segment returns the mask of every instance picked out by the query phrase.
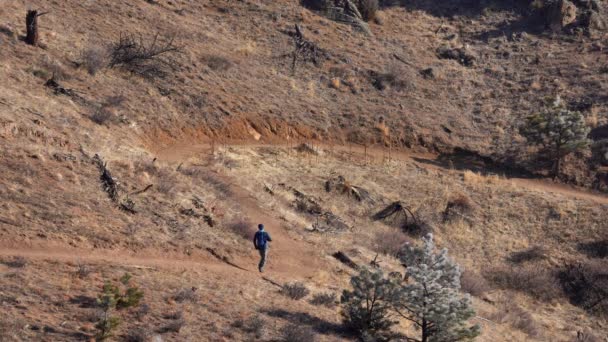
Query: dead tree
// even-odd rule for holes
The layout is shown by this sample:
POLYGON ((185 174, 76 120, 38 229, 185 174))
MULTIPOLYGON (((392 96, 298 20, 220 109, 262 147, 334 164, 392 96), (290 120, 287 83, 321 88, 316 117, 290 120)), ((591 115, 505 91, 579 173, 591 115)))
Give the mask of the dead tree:
POLYGON ((413 213, 409 208, 405 206, 399 201, 392 203, 384 209, 376 214, 372 217, 374 221, 384 220, 388 220, 404 228, 410 221, 410 217, 413 223, 417 223, 417 219, 413 213))
POLYGON ((107 163, 103 162, 100 156, 96 154, 93 159, 94 162, 98 168, 100 172, 100 180, 103 186, 104 191, 105 191, 113 202, 118 202, 118 193, 117 184, 113 178, 110 172, 107 168, 107 163))
POLYGON ((302 30, 300 26, 296 24, 295 27, 295 31, 292 36, 294 43, 294 50, 292 58, 292 74, 295 74, 297 64, 298 60, 307 61, 312 61, 314 65, 319 65, 322 60, 326 54, 323 50, 318 47, 313 43, 309 41, 304 38, 302 30))
POLYGON ((37 46, 39 37, 38 32, 38 17, 39 17, 47 13, 40 13, 36 10, 28 10, 26 16, 26 35, 25 42, 30 45, 37 46))

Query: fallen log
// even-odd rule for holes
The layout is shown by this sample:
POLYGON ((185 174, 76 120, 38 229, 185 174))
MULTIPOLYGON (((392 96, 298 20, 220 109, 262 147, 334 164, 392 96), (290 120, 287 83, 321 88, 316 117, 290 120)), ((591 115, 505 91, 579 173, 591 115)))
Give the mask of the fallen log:
POLYGON ((349 257, 344 253, 340 251, 336 252, 332 256, 342 263, 351 268, 357 270, 359 269, 359 266, 349 257))

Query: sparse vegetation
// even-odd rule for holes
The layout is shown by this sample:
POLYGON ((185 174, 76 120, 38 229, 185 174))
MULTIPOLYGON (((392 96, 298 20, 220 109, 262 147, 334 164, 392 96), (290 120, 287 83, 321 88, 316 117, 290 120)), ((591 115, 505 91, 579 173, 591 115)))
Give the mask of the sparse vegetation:
POLYGON ((490 285, 485 278, 484 278, 479 274, 473 271, 466 270, 461 273, 460 281, 461 287, 462 292, 467 293, 473 296, 477 297, 481 297, 485 293, 491 289, 490 285))
POLYGON ((24 268, 27 264, 27 259, 21 256, 15 256, 8 260, 2 261, 2 263, 9 267, 14 268, 24 268))
POLYGON ((337 297, 335 293, 318 293, 313 295, 312 299, 310 301, 311 304, 318 306, 324 306, 330 308, 334 308, 337 304, 337 297))
POLYGON ((560 272, 559 277, 565 293, 573 304, 577 305, 595 314, 602 316, 608 316, 608 265, 604 262, 598 260, 594 260, 583 264, 568 265, 565 269, 560 272))
POLYGON ((289 324, 282 329, 282 341, 289 342, 314 342, 317 340, 316 335, 313 330, 309 327, 293 324, 289 324))
POLYGON ((537 299, 548 301, 559 297, 561 293, 558 280, 552 270, 538 264, 527 264, 529 265, 514 266, 506 267, 508 266, 496 267, 485 271, 483 276, 497 286, 504 289, 509 289, 526 293, 537 299))
POLYGON ((193 287, 191 288, 183 288, 178 291, 173 297, 174 300, 179 303, 185 302, 187 301, 193 303, 197 303, 199 299, 197 292, 197 288, 193 287))
POLYGON ((81 52, 80 60, 81 65, 85 67, 87 71, 90 75, 96 75, 99 71, 108 66, 109 60, 108 50, 104 47, 100 46, 91 46, 81 52))
POLYGON ((403 232, 396 230, 391 230, 387 231, 383 231, 376 233, 374 244, 375 250, 379 253, 394 257, 397 257, 399 253, 402 249, 404 245, 411 242, 410 238, 407 237, 403 232))
POLYGON ((308 288, 303 284, 299 282, 294 282, 296 283, 288 283, 282 286, 281 293, 290 298, 294 300, 299 300, 307 296, 310 292, 308 288))

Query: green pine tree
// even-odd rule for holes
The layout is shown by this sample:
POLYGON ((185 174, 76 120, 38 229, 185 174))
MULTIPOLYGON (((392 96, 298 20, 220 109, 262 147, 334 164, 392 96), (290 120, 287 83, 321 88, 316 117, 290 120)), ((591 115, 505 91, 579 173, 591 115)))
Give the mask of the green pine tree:
POLYGON ((589 145, 589 141, 587 137, 590 131, 586 124, 583 116, 580 112, 568 110, 559 96, 556 99, 547 104, 540 113, 529 116, 520 131, 523 136, 532 144, 542 146, 542 152, 546 154, 552 162, 551 174, 554 178, 558 177, 561 171, 561 164, 564 157, 578 150, 585 148, 589 145))
POLYGON ((472 340, 479 335, 480 329, 477 325, 471 326, 466 322, 475 315, 469 295, 460 295, 460 271, 458 265, 448 257, 446 248, 436 253, 432 233, 423 239, 425 245, 421 248, 409 246, 405 247, 401 254, 400 259, 407 267, 408 282, 402 286, 394 304, 395 311, 402 317, 412 322, 420 329, 421 335, 419 339, 411 340, 423 342, 464 341, 472 340))
POLYGON ((374 340, 388 340, 390 329, 395 323, 392 319, 394 315, 391 311, 392 303, 398 287, 395 281, 385 278, 383 272, 380 270, 371 271, 366 268, 362 268, 359 273, 351 278, 352 290, 344 290, 340 301, 344 304, 344 309, 342 312, 343 320, 346 327, 360 336, 369 336, 374 338, 374 340))

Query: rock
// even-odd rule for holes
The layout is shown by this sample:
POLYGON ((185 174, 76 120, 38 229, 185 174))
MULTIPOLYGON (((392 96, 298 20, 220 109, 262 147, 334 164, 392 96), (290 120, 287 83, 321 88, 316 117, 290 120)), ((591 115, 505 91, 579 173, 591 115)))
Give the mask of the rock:
POLYGON ((575 22, 577 18, 577 7, 571 2, 567 0, 559 0, 550 5, 547 11, 547 23, 551 30, 556 31, 560 31, 565 27, 575 22))
POLYGON ((434 79, 436 76, 433 68, 427 68, 420 71, 420 72, 423 78, 428 79, 434 79))
POLYGON ((439 58, 444 59, 452 59, 458 61, 462 65, 469 67, 473 66, 475 62, 476 58, 464 48, 451 48, 445 45, 438 48, 436 52, 439 58))

